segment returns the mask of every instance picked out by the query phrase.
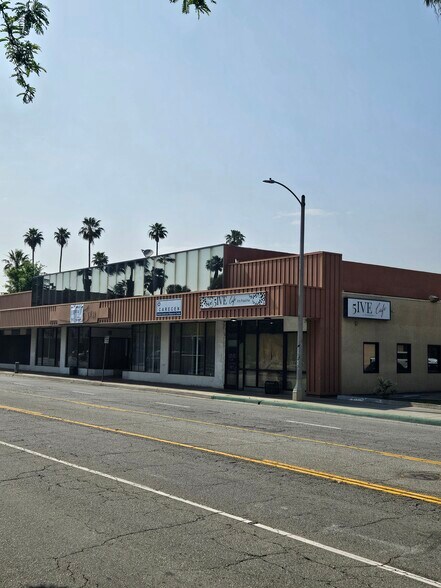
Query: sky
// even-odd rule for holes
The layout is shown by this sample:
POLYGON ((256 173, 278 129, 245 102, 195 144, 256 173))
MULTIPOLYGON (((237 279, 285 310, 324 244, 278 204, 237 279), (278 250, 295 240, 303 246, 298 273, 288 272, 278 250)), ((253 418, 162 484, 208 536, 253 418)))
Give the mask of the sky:
POLYGON ((42 230, 45 240, 36 257, 49 272, 57 270, 59 250, 52 236, 57 227, 67 227, 73 235, 63 256, 63 270, 87 266, 87 243, 77 236, 84 216, 100 219, 105 232, 93 249, 106 252, 111 262, 140 257, 140 248, 154 248, 148 237, 148 226, 159 221, 167 227, 169 237, 160 244, 160 252, 170 252, 224 242, 225 233, 238 228, 246 237, 246 246, 298 253, 300 206, 282 187, 261 183, 270 176, 306 197, 305 251, 339 251, 346 260, 441 272, 441 72, 441 22, 422 0, 276 0, 218 0, 210 16, 181 15, 180 6, 164 0, 129 0, 123 3, 112 0, 44 0, 51 10, 49 30, 39 41, 43 50, 39 59, 48 72, 33 81, 38 91, 33 105, 22 105, 5 59, 0 56, 0 258, 11 249, 24 248, 23 235, 30 226, 42 230))

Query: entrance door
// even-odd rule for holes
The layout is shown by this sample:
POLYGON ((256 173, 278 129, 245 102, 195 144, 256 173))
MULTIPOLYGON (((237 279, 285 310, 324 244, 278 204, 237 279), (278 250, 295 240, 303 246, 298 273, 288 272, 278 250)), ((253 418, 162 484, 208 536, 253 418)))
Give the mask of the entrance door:
POLYGON ((267 320, 230 321, 226 323, 226 355, 225 378, 225 388, 240 390, 247 389, 265 388, 266 381, 278 382, 281 391, 284 387, 286 379, 286 342, 283 331, 283 321, 279 319, 267 320))

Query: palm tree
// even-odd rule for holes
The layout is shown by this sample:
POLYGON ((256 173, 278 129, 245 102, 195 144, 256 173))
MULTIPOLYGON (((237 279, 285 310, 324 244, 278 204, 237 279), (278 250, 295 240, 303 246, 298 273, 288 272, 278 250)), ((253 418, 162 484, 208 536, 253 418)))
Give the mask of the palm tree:
POLYGON ((4 270, 8 270, 13 268, 16 269, 20 268, 25 261, 29 261, 28 255, 24 253, 22 249, 15 249, 8 252, 7 258, 6 258, 1 261, 5 264, 4 266, 4 270))
POLYGON ((90 269, 91 263, 91 245, 94 244, 95 239, 99 239, 104 231, 104 229, 100 225, 101 221, 96 219, 93 217, 85 217, 83 220, 83 225, 80 230, 78 234, 83 237, 84 240, 88 241, 88 266, 90 269))
POLYGON ((92 261, 93 265, 99 269, 102 270, 108 263, 108 256, 103 252, 101 252, 97 251, 93 256, 92 261))
POLYGON ((214 272, 214 276, 212 277, 216 280, 217 279, 219 274, 223 269, 223 258, 220 257, 216 255, 213 255, 206 263, 206 269, 210 271, 210 272, 214 272))
POLYGON ((226 244, 236 246, 240 246, 244 243, 245 239, 245 236, 238 230, 231 230, 230 233, 225 236, 226 242, 226 244))
POLYGON ((151 225, 150 224, 149 229, 150 229, 148 234, 149 238, 153 239, 156 243, 156 256, 158 256, 158 248, 159 240, 167 237, 168 233, 167 229, 160 223, 155 223, 151 225))
POLYGON ((29 228, 27 232, 23 235, 24 239, 24 243, 30 247, 32 251, 32 263, 34 266, 34 261, 35 251, 36 245, 41 246, 44 239, 42 232, 35 228, 29 228))
POLYGON ((60 271, 61 273, 63 248, 68 245, 68 241, 71 235, 69 231, 65 228, 59 227, 54 233, 54 238, 60 247, 59 273, 60 271))

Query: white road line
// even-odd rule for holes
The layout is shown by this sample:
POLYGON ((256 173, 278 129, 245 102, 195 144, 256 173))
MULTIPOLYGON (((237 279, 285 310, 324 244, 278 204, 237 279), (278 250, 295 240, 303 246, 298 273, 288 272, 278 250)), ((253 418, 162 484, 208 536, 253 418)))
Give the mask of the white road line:
POLYGON ((348 552, 275 528, 229 513, 152 488, 142 484, 137 483, 118 477, 69 462, 12 444, 0 440, 0 445, 7 447, 44 459, 69 467, 108 479, 158 495, 217 515, 273 533, 316 548, 365 564, 369 566, 396 574, 436 588, 441 588, 441 583, 431 579, 373 560, 348 552))
POLYGON ((155 402, 155 404, 170 406, 184 408, 191 408, 190 406, 186 405, 175 404, 164 402, 155 402))
POLYGON ((317 427, 333 429, 342 430, 340 427, 331 426, 316 424, 303 422, 290 420, 288 420, 285 422, 299 424, 310 426, 313 426, 317 427))
MULTIPOLYGON (((94 396, 94 393, 81 391, 77 390, 75 390, 72 392, 79 394, 94 396)), ((59 399, 63 400, 60 398, 59 398, 59 399)))

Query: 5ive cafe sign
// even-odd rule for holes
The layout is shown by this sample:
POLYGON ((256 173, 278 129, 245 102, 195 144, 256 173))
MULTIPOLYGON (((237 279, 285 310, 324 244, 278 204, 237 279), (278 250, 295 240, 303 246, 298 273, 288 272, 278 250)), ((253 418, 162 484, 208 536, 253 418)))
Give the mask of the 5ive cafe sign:
POLYGON ((266 292, 255 292, 251 293, 227 295, 207 296, 200 296, 200 310, 218 309, 228 307, 265 306, 266 304, 266 292))
POLYGON ((344 316, 348 318, 373 319, 380 320, 391 320, 391 305, 390 301, 368 299, 350 298, 344 298, 344 316))

